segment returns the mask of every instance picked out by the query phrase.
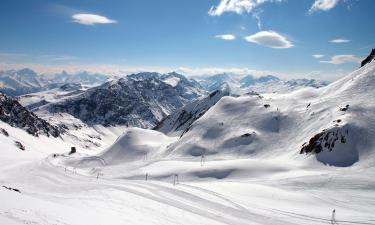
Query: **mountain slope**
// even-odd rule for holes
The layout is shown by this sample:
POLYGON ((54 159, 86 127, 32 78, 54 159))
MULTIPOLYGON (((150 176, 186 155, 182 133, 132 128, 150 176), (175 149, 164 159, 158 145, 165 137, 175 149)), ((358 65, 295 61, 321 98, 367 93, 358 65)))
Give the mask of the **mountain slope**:
POLYGON ((224 96, 230 95, 225 91, 215 91, 210 94, 206 97, 195 101, 177 110, 170 115, 163 119, 154 129, 171 136, 179 136, 186 132, 190 127, 191 124, 205 114, 207 110, 208 110, 220 100, 224 96))

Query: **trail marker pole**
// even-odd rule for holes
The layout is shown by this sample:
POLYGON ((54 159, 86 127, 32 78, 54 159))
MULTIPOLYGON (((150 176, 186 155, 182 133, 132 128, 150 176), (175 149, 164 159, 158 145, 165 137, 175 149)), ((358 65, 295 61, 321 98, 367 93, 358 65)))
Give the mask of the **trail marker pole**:
POLYGON ((335 209, 333 209, 332 214, 331 220, 331 224, 336 224, 336 223, 335 220, 336 222, 335 217, 335 209))
POLYGON ((179 184, 179 181, 178 174, 174 174, 174 178, 173 185, 175 185, 179 184))
POLYGON ((205 157, 202 153, 201 158, 201 167, 203 167, 205 163, 205 157))
POLYGON ((143 160, 144 162, 147 161, 147 153, 144 153, 144 157, 143 160))

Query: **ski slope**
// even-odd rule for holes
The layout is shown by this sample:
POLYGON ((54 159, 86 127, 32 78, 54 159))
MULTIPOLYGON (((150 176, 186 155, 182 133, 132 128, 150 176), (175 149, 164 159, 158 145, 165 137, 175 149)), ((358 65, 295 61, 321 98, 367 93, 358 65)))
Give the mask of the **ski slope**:
POLYGON ((370 100, 375 98, 375 63, 372 62, 330 85, 319 90, 308 88, 285 94, 243 95, 239 97, 224 97, 191 125, 181 138, 166 135, 161 132, 128 127, 116 141, 116 131, 103 140, 100 148, 88 150, 80 149, 77 154, 67 155, 71 145, 76 141, 64 136, 60 139, 30 137, 24 132, 1 123, 1 127, 9 131, 10 138, 0 134, 1 149, 0 166, 0 185, 17 189, 22 193, 0 187, 0 224, 99 224, 248 224, 276 225, 285 224, 332 224, 332 209, 336 210, 334 224, 375 224, 375 145, 375 103, 370 100), (317 134, 322 135, 321 153, 300 154, 301 149, 317 134), (21 139, 27 148, 25 152, 20 150, 12 142, 21 139))

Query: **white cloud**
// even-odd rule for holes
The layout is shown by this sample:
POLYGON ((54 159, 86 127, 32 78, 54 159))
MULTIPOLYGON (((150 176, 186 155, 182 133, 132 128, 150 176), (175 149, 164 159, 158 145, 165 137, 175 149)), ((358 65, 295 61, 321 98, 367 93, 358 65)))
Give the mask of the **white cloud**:
POLYGON ((218 6, 212 6, 208 12, 209 16, 220 16, 224 13, 227 12, 231 12, 239 14, 245 13, 250 13, 253 9, 262 4, 268 2, 280 2, 283 0, 221 0, 218 6))
POLYGON ((317 59, 322 58, 325 56, 321 54, 315 54, 311 56, 315 58, 317 59))
POLYGON ((245 37, 245 40, 249 42, 256 43, 256 44, 272 48, 289 48, 293 47, 293 44, 284 36, 274 31, 262 31, 255 34, 245 37))
POLYGON ((312 13, 316 11, 328 11, 335 7, 338 3, 341 0, 315 0, 309 11, 309 13, 312 13))
POLYGON ((331 60, 327 61, 320 61, 320 63, 336 64, 353 63, 358 63, 362 60, 361 59, 353 55, 336 55, 332 57, 331 60))
POLYGON ((225 40, 235 40, 236 38, 237 37, 231 34, 223 34, 221 35, 216 35, 215 38, 219 38, 225 40))
POLYGON ((104 16, 93 14, 74 14, 73 16, 72 14, 73 22, 74 22, 85 25, 106 24, 117 23, 117 21, 113 20, 110 19, 104 16))
POLYGON ((334 43, 346 43, 350 42, 350 40, 342 38, 337 38, 339 39, 334 39, 329 41, 329 42, 334 43))

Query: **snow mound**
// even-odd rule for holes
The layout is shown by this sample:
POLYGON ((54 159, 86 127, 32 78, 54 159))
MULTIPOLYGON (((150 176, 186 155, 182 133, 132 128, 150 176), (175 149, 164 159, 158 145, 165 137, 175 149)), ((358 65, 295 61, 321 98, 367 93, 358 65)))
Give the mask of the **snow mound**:
POLYGON ((143 129, 139 128, 128 128, 123 135, 118 138, 115 143, 101 153, 96 156, 92 156, 81 158, 71 158, 66 160, 65 163, 68 165, 78 167, 86 167, 105 166, 119 164, 129 162, 144 161, 148 158, 158 158, 164 155, 164 151, 168 145, 176 140, 176 138, 172 138, 165 135, 161 133, 156 131, 143 129))

